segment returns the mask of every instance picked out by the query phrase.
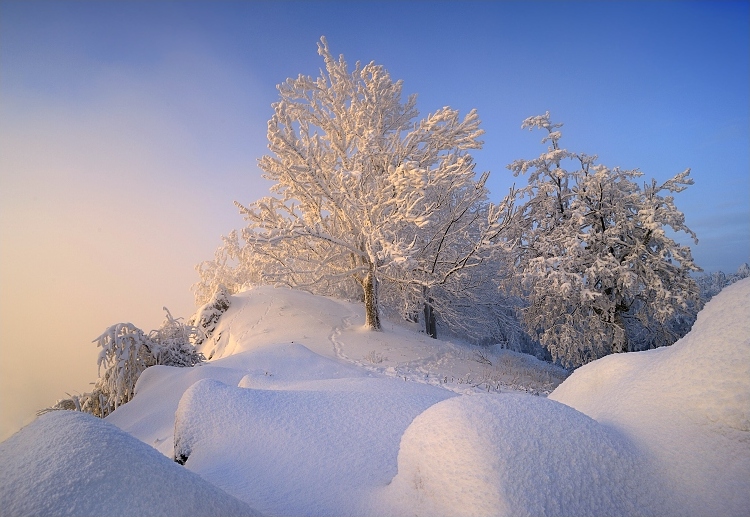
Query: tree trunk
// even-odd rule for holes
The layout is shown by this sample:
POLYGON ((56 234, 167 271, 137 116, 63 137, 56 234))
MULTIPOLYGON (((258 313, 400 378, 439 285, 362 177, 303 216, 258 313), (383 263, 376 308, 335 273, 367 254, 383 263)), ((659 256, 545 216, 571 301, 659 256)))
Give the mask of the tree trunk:
POLYGON ((425 287, 424 294, 424 311, 425 333, 431 337, 437 340, 436 323, 436 319, 434 311, 432 304, 432 298, 427 294, 427 290, 425 287))
POLYGON ((364 293, 365 309, 366 315, 365 326, 374 330, 380 330, 381 328, 378 311, 377 283, 372 269, 363 280, 362 285, 364 293))
POLYGON ((622 313, 618 310, 615 310, 613 330, 614 334, 613 339, 613 353, 622 353, 629 352, 629 346, 627 334, 625 328, 624 321, 622 317, 622 313))

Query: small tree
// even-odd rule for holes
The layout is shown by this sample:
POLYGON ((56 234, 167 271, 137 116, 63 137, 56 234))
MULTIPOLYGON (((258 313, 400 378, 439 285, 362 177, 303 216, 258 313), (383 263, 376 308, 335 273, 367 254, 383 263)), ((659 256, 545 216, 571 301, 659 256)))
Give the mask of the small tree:
POLYGON ((519 241, 517 264, 520 270, 520 287, 529 302, 522 315, 529 331, 537 333, 554 358, 569 366, 577 366, 613 352, 631 351, 629 329, 638 328, 627 320, 637 319, 640 327, 663 325, 678 312, 691 310, 691 304, 698 304, 698 288, 690 273, 701 270, 694 264, 689 247, 680 245, 666 235, 665 228, 685 232, 697 242, 696 236, 685 224, 684 215, 675 208, 673 196, 662 193, 680 192, 693 182, 688 169, 660 185, 654 180, 641 186, 634 181, 642 175, 638 170, 611 169, 595 163, 597 157, 569 152, 559 146, 561 124, 551 124, 548 114, 524 120, 522 128, 540 128, 548 131, 542 142, 550 142, 548 150, 536 159, 516 161, 509 166, 515 175, 528 174, 528 186, 518 192, 526 201, 520 208, 519 241), (572 170, 563 167, 568 163, 575 164, 572 170))

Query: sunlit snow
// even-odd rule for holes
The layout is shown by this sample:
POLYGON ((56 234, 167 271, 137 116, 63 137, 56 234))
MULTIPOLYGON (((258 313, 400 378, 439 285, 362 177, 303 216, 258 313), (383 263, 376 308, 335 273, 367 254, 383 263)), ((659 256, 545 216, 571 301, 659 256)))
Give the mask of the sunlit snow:
POLYGON ((556 388, 566 373, 536 359, 496 349, 481 349, 434 340, 403 326, 385 323, 383 332, 365 331, 362 306, 292 290, 260 287, 235 295, 202 351, 213 359, 194 368, 150 367, 139 378, 134 399, 102 421, 81 413, 53 412, 43 416, 0 445, 0 515, 241 514, 253 511, 274 515, 747 515, 750 507, 750 278, 727 288, 706 306, 690 334, 669 348, 610 356, 581 368, 556 388))

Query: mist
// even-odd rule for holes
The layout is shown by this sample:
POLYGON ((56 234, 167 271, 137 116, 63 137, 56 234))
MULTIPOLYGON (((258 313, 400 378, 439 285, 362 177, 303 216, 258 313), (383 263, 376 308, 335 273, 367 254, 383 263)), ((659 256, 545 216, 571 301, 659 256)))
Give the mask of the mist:
POLYGON ((195 309, 190 286, 199 279, 193 267, 203 260, 211 259, 221 235, 243 223, 231 201, 260 195, 268 188, 256 172, 255 159, 264 145, 264 115, 253 125, 248 108, 235 111, 233 119, 217 104, 228 92, 219 90, 246 88, 245 95, 253 96, 251 82, 194 53, 168 56, 152 74, 141 74, 136 82, 120 68, 94 69, 79 63, 78 73, 88 77, 85 97, 65 102, 46 96, 3 95, 0 130, 0 168, 0 284, 0 441, 33 419, 36 411, 51 405, 68 394, 86 392, 97 378, 97 347, 91 341, 113 323, 130 322, 147 332, 161 324, 166 306, 174 316, 189 317, 195 309), (202 81, 186 80, 195 67, 207 71, 202 81), (226 146, 247 150, 224 153, 226 146))

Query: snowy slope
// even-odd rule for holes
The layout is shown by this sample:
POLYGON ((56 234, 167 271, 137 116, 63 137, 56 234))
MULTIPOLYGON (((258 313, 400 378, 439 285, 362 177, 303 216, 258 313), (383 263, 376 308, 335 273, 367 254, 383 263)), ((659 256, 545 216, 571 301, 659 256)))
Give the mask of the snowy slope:
POLYGON ((196 368, 185 369, 162 366, 151 367, 142 374, 136 386, 138 396, 106 418, 171 458, 173 454, 174 416, 182 394, 195 382, 208 377, 234 387, 247 375, 245 382, 259 383, 259 388, 280 389, 298 381, 367 376, 383 376, 426 384, 460 393, 512 391, 550 392, 567 376, 567 372, 529 356, 504 350, 482 350, 478 349, 435 340, 401 326, 383 321, 384 332, 372 332, 363 329, 364 315, 362 306, 295 290, 260 286, 232 296, 230 306, 217 325, 212 340, 203 345, 202 351, 211 361, 196 368))
POLYGON ((222 317, 210 342, 204 344, 202 351, 207 357, 220 358, 273 343, 302 343, 316 353, 326 357, 342 359, 374 372, 442 386, 460 393, 483 391, 524 391, 547 394, 568 376, 568 372, 527 355, 505 350, 458 346, 418 333, 419 325, 409 328, 406 323, 399 325, 383 321, 384 332, 363 331, 364 311, 362 306, 334 299, 316 296, 300 291, 260 286, 233 296, 230 308, 222 317))
POLYGON ((593 507, 605 513, 643 514, 640 501, 628 497, 625 488, 639 483, 629 478, 640 458, 618 437, 572 409, 530 395, 499 396, 498 390, 507 391, 520 379, 554 386, 565 372, 519 354, 485 350, 481 357, 473 349, 431 339, 399 326, 387 325, 383 333, 362 330, 362 307, 293 290, 259 287, 232 297, 232 304, 215 329, 215 339, 203 346, 210 363, 193 369, 151 368, 140 378, 135 399, 106 418, 170 456, 174 454, 190 469, 263 513, 287 515, 376 515, 413 513, 453 515, 485 514, 490 507, 507 514, 536 514, 540 509, 559 514, 584 514, 593 507), (564 443, 579 444, 575 450, 558 446, 565 424, 581 428, 564 443), (475 475, 477 457, 484 458, 487 470, 475 475), (542 497, 538 489, 545 484, 555 487, 542 497), (572 454, 576 467, 566 461, 572 454))
MULTIPOLYGON (((361 306, 286 289, 256 288, 231 297, 231 306, 218 323, 214 339, 203 346, 210 362, 193 368, 151 367, 139 379, 135 398, 98 424, 113 424, 160 451, 169 467, 200 477, 264 515, 747 515, 750 472, 748 317, 750 281, 744 281, 716 297, 702 313, 692 333, 669 349, 609 357, 580 369, 546 398, 528 394, 550 392, 566 374, 534 359, 500 350, 484 351, 431 339, 408 328, 386 324, 383 332, 363 331, 361 306), (185 467, 170 461, 175 455, 185 467)), ((10 489, 41 475, 42 463, 26 471, 16 458, 19 446, 0 445, 0 459, 5 477, 0 485, 0 514, 6 515, 10 489)), ((29 450, 39 449, 42 442, 57 439, 54 426, 46 426, 45 434, 30 434, 31 425, 12 438, 29 450)), ((48 487, 22 492, 38 509, 50 496, 48 487)), ((62 471, 75 468, 82 478, 98 472, 96 465, 60 463, 62 471)), ((123 443, 125 458, 141 454, 123 443)), ((99 431, 80 428, 81 437, 99 431)), ((175 489, 166 487, 165 502, 175 489)), ((54 414, 37 421, 46 425, 54 414)))
POLYGON ((208 483, 195 474, 170 461, 151 448, 106 422, 84 413, 68 411, 55 411, 42 416, 4 442, 0 444, 0 515, 11 517, 27 515, 114 516, 204 516, 257 515, 250 507, 208 483))
POLYGON ((576 409, 624 435, 648 457, 653 475, 661 482, 666 506, 678 515, 750 515, 750 279, 745 279, 725 289, 704 307, 690 333, 671 347, 638 353, 609 356, 580 368, 553 392, 550 398, 576 409))

